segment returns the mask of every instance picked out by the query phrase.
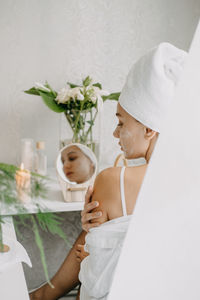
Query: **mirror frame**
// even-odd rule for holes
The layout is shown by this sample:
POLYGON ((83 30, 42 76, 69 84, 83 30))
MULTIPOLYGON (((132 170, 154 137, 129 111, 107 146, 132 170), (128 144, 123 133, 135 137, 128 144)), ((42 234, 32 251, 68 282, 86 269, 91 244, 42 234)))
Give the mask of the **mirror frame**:
POLYGON ((56 159, 56 170, 58 174, 64 182, 71 184, 74 186, 76 185, 79 186, 85 184, 86 184, 91 181, 91 180, 95 175, 96 177, 97 169, 97 159, 95 155, 91 149, 85 145, 78 143, 71 143, 67 145, 60 149, 58 155, 56 159), (61 167, 59 171, 59 167, 63 166, 61 159, 61 155, 62 151, 71 146, 76 146, 80 148, 80 150, 85 148, 87 151, 90 150, 92 158, 91 157, 92 163, 93 161, 95 165, 95 169, 94 172, 91 177, 91 178, 86 181, 82 183, 71 182, 71 181, 67 179, 66 175, 64 173, 62 168, 61 167))
POLYGON ((94 181, 95 180, 98 168, 98 164, 97 159, 95 155, 90 148, 82 144, 78 143, 70 143, 59 150, 55 163, 56 172, 64 198, 65 203, 66 202, 83 202, 85 198, 85 194, 87 189, 89 185, 93 185, 94 181), (72 145, 77 146, 81 148, 84 148, 91 150, 92 160, 95 164, 95 169, 93 174, 90 179, 82 183, 80 183, 70 182, 67 178, 62 169, 63 165, 61 161, 61 152, 65 149, 72 145), (60 167, 61 173, 59 170, 59 165, 60 167))

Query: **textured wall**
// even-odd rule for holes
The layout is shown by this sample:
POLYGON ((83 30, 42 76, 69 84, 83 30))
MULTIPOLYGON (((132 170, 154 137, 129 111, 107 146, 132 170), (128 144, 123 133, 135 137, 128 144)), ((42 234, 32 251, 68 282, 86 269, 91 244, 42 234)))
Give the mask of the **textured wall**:
MULTIPOLYGON (((153 1, 145 0, 118 0, 114 1, 104 0, 61 0, 57 1, 51 0, 21 0, 17 1, 11 0, 0 1, 0 21, 1 53, 0 58, 1 72, 0 77, 1 87, 0 110, 1 129, 0 136, 1 143, 0 156, 0 161, 16 162, 19 152, 19 143, 21 137, 31 137, 36 140, 41 139, 46 140, 49 165, 53 164, 58 149, 59 131, 59 115, 46 108, 40 98, 24 94, 22 91, 32 86, 35 81, 43 81, 47 80, 58 90, 68 81, 80 82, 81 78, 89 74, 97 81, 101 82, 104 88, 110 91, 120 91, 132 62, 150 48, 162 41, 169 41, 184 49, 188 49, 200 12, 200 0, 157 0, 153 1)), ((112 137, 112 131, 115 123, 114 119, 115 103, 110 104, 105 107, 102 144, 104 152, 104 159, 105 163, 111 163, 118 152, 117 143, 112 137)))
MULTIPOLYGON (((0 133, 0 161, 16 163, 19 155, 19 147, 20 139, 24 137, 31 137, 35 140, 42 139, 46 141, 49 166, 53 165, 58 150, 59 134, 59 115, 49 110, 42 102, 40 98, 24 94, 22 91, 32 86, 35 81, 48 81, 56 89, 62 88, 66 81, 80 82, 82 77, 90 75, 97 81, 101 82, 104 88, 110 91, 120 91, 122 87, 131 64, 141 55, 150 48, 162 41, 168 41, 186 50, 188 49, 200 14, 200 0, 117 0, 113 1, 107 0, 61 0, 57 1, 51 0, 5 0, 0 2, 0 34, 1 38, 0 63, 1 68, 0 79, 1 84, 0 113, 1 128, 0 133)), ((116 142, 111 135, 116 123, 114 115, 116 102, 105 103, 102 127, 102 163, 111 165, 119 150, 116 142)), ((23 243, 29 252, 34 264, 33 272, 25 269, 29 287, 33 287, 43 281, 44 277, 36 254, 31 241, 33 236, 23 228, 23 234, 26 238, 23 243)), ((47 234, 45 244, 48 255, 50 274, 55 272, 68 250, 59 242, 54 244, 47 234)), ((64 213, 66 220, 63 225, 66 233, 72 242, 80 230, 80 216, 78 211, 77 213, 64 213)))

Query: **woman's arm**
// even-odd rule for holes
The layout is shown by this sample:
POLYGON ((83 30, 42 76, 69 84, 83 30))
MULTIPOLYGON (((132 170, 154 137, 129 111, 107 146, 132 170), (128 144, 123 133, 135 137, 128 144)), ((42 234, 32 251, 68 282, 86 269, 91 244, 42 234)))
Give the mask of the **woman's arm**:
POLYGON ((84 245, 86 232, 89 228, 97 226, 107 220, 107 215, 106 211, 105 202, 101 199, 105 200, 106 193, 107 187, 107 177, 103 171, 98 175, 94 187, 94 191, 91 187, 88 190, 85 197, 85 206, 82 212, 82 218, 83 226, 86 231, 82 231, 73 246, 63 263, 56 274, 54 276, 51 281, 55 288, 53 289, 47 284, 46 284, 34 292, 30 294, 30 300, 55 300, 59 297, 73 289, 79 282, 78 277, 79 272, 80 268, 80 263, 77 259, 77 253, 76 253, 78 245, 84 245), (96 214, 99 210, 103 210, 100 217, 96 214), (95 212, 92 211, 95 209, 95 212))
POLYGON ((46 284, 29 295, 31 300, 55 300, 62 296, 62 295, 67 293, 79 284, 78 273, 79 275, 80 266, 80 262, 77 261, 76 248, 78 244, 82 244, 82 246, 85 242, 85 238, 86 232, 82 231, 73 246, 63 263, 57 272, 54 276, 51 281, 55 288, 53 289, 47 284, 46 284))
POLYGON ((93 192, 94 192, 92 187, 89 187, 86 193, 85 200, 84 208, 81 213, 82 218, 81 219, 82 225, 82 229, 87 232, 88 232, 90 228, 97 226, 101 225, 100 224, 97 220, 102 214, 102 213, 99 209, 99 202, 97 201, 92 201, 93 192), (101 214, 99 216, 97 213, 97 212, 101 214), (92 211, 96 208, 95 212, 92 211))
POLYGON ((96 202, 98 203, 98 207, 92 209, 93 214, 98 213, 101 211, 101 215, 97 218, 98 217, 90 219, 90 224, 95 224, 95 227, 97 222, 100 224, 105 222, 109 220, 109 216, 111 211, 114 211, 119 210, 118 200, 120 200, 119 177, 120 168, 115 167, 111 167, 104 170, 100 172, 97 176, 95 180, 94 187, 92 195, 91 204, 95 203, 96 202))

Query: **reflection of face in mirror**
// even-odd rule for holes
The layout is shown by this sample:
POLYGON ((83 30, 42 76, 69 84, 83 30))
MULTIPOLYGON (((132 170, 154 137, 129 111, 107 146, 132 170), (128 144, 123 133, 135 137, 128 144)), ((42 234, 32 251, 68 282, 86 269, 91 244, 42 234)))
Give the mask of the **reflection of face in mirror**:
POLYGON ((88 181, 92 176, 94 174, 95 168, 94 164, 87 154, 86 156, 86 154, 77 146, 75 144, 64 149, 61 153, 61 160, 63 164, 63 171, 69 181, 78 183, 79 184, 88 181))

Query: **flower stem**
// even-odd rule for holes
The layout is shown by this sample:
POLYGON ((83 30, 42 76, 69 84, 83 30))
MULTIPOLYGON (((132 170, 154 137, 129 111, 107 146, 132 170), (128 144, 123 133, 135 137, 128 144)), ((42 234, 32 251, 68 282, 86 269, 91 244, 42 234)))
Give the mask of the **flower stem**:
POLYGON ((70 115, 71 114, 69 114, 66 112, 64 112, 64 114, 66 118, 69 123, 72 130, 73 130, 72 123, 73 125, 73 121, 70 115))
MULTIPOLYGON (((92 144, 92 139, 93 141, 92 136, 92 128, 91 126, 90 135, 90 140, 92 144)), ((92 109, 90 112, 90 119, 93 123, 92 116, 92 109)))
POLYGON ((83 102, 82 100, 80 109, 76 118, 75 125, 73 140, 73 142, 76 141, 74 142, 79 142, 78 135, 78 134, 80 130, 80 129, 78 130, 77 126, 78 128, 78 123, 80 118, 80 114, 81 114, 84 103, 84 100, 83 102), (75 140, 74 138, 75 136, 75 140))
POLYGON ((2 218, 0 215, 0 252, 2 252, 4 247, 3 246, 3 239, 2 226, 2 218))
POLYGON ((97 110, 92 121, 93 121, 92 124, 91 123, 86 133, 85 138, 86 140, 88 136, 88 135, 92 129, 93 124, 97 116, 98 112, 98 110, 97 110))

